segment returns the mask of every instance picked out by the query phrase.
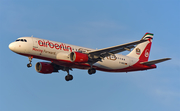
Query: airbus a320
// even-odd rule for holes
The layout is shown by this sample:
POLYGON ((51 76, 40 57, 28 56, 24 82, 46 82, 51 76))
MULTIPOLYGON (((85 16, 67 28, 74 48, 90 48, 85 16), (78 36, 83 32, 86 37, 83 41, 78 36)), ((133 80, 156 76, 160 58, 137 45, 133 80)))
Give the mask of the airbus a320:
POLYGON ((25 56, 29 58, 29 62, 27 65, 28 68, 32 66, 32 62, 31 64, 33 58, 37 58, 40 59, 49 61, 47 62, 37 62, 35 66, 36 71, 39 73, 46 74, 50 74, 54 72, 58 72, 59 70, 66 71, 67 75, 65 76, 65 80, 68 81, 73 80, 73 76, 68 72, 74 68, 81 69, 86 69, 90 75, 95 74, 96 70, 108 72, 124 72, 139 71, 157 68, 155 64, 168 60, 172 59, 170 58, 165 58, 156 60, 148 61, 150 53, 151 46, 153 38, 153 34, 151 33, 147 33, 141 38, 143 39, 132 42, 111 47, 100 49, 97 50, 69 44, 58 42, 32 37, 21 37, 16 40, 16 41, 9 44, 9 48, 14 52, 21 55, 25 56), (126 55, 118 54, 119 53, 124 51, 130 51, 130 53, 126 55))

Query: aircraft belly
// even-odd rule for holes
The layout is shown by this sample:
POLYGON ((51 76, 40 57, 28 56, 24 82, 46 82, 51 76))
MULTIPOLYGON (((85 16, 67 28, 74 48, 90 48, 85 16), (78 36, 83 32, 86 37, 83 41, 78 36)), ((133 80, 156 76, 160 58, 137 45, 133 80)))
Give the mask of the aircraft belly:
POLYGON ((128 63, 129 64, 127 61, 123 61, 115 60, 116 61, 108 60, 103 60, 105 61, 95 63, 94 65, 100 68, 112 70, 119 69, 121 69, 129 67, 128 63))

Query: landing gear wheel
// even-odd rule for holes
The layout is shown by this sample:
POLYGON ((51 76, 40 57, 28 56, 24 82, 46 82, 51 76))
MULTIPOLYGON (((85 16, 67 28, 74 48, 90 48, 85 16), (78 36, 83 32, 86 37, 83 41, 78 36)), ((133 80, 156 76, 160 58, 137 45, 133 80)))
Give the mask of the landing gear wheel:
POLYGON ((91 75, 96 73, 96 69, 94 68, 92 68, 88 70, 88 73, 91 75))
POLYGON ((27 65, 28 68, 32 67, 32 64, 30 63, 28 64, 27 65))
POLYGON ((73 80, 73 76, 69 74, 70 75, 65 76, 65 80, 68 81, 73 80))

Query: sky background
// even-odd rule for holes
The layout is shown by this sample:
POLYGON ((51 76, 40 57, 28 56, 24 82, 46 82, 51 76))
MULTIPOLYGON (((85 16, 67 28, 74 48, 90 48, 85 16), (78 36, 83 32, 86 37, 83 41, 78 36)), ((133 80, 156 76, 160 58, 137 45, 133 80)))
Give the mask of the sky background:
MULTIPOLYGON (((180 111, 180 39, 179 35, 180 27, 180 0, 174 0, 101 0, 29 0, 0 0, 0 87, 0 111, 180 111), (129 42, 135 41, 141 39, 146 32, 154 33, 154 37, 150 56, 150 60, 152 60, 169 57, 173 59, 156 65, 157 69, 136 72, 124 73, 113 73, 97 71, 95 75, 89 75, 86 70, 75 69, 70 72, 74 77, 73 81, 67 82, 65 80, 66 72, 60 71, 54 74, 44 75, 36 72, 34 67, 36 63, 44 60, 33 59, 33 68, 27 68, 28 58, 17 54, 11 51, 7 46, 19 37, 26 36, 32 36, 72 44, 97 49, 104 48, 129 42)), ((128 52, 124 52, 120 54, 128 54, 128 52)))

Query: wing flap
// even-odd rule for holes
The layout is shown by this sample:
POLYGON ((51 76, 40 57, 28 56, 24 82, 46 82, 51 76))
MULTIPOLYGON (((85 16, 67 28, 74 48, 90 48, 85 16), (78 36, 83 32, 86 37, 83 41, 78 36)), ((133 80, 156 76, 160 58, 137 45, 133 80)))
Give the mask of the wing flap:
POLYGON ((155 64, 166 61, 172 59, 170 58, 164 58, 162 59, 154 60, 146 62, 140 62, 140 64, 147 65, 151 65, 155 64))

